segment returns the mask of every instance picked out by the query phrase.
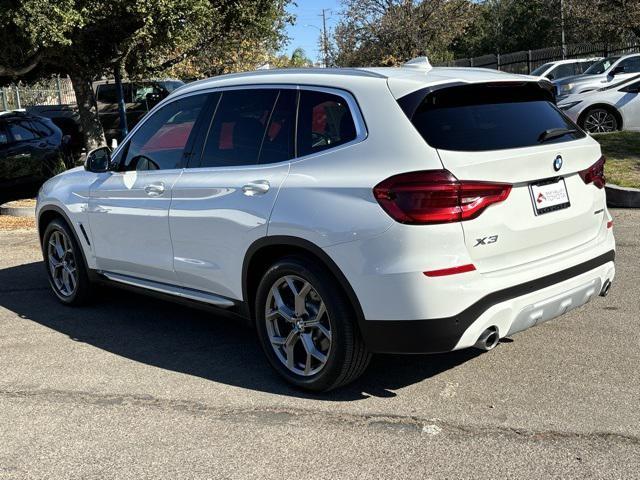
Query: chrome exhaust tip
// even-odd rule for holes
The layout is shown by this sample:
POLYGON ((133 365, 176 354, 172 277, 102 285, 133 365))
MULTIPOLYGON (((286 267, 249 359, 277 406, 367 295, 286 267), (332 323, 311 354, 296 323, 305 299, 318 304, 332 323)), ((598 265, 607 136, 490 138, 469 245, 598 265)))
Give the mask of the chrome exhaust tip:
POLYGON ((599 295, 603 297, 605 297, 608 295, 612 282, 608 279, 607 279, 604 284, 599 295))
POLYGON ((498 327, 493 326, 486 329, 479 337, 477 341, 473 347, 481 350, 486 351, 492 350, 499 342, 499 336, 498 327))

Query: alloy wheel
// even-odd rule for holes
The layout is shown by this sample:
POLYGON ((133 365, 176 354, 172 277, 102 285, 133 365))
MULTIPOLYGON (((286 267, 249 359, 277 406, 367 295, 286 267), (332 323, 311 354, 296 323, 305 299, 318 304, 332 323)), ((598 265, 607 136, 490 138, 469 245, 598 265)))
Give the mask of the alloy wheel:
POLYGON ((585 119, 584 124, 584 128, 590 133, 602 133, 617 131, 617 122, 614 115, 606 110, 598 109, 589 113, 585 119))
POLYGON ((78 274, 77 265, 71 242, 67 235, 62 230, 56 230, 50 235, 47 246, 47 257, 49 270, 55 287, 57 291, 61 296, 68 297, 74 294, 78 286, 78 274))
POLYGON ((306 280, 296 275, 287 275, 278 279, 272 286, 267 297, 265 312, 266 330, 272 347, 278 359, 293 373, 303 376, 311 376, 321 371, 326 364, 329 357, 332 344, 332 331, 329 316, 324 302, 314 287, 306 280))

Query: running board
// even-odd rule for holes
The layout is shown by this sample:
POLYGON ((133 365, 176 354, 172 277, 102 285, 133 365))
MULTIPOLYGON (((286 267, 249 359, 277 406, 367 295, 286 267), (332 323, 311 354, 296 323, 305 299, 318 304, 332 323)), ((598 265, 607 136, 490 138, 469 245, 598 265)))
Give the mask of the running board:
POLYGON ((235 305, 233 301, 226 298, 209 293, 177 286, 165 284, 149 280, 141 279, 126 275, 102 271, 100 273, 108 279, 116 282, 144 289, 188 299, 210 304, 223 308, 229 308, 235 305))

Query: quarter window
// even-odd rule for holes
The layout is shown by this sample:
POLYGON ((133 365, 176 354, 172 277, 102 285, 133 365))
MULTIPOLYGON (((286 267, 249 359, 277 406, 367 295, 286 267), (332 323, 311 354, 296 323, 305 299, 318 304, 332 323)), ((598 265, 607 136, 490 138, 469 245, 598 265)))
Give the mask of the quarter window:
POLYGON ((124 162, 120 170, 159 170, 180 168, 187 143, 196 122, 207 100, 207 94, 200 94, 187 97, 169 104, 152 114, 133 135, 128 144, 124 162))
MULTIPOLYGON (((220 100, 206 141, 200 166, 205 167, 240 166, 257 164, 259 158, 261 146, 266 136, 267 128, 279 91, 275 89, 248 89, 224 91, 220 100)), ((280 142, 276 127, 272 128, 270 140, 277 143, 270 145, 275 147, 273 152, 265 153, 265 160, 277 154, 280 142)))
POLYGON ((356 130, 354 121, 346 101, 343 97, 333 94, 315 91, 301 91, 300 98, 298 128, 298 155, 302 156, 320 151, 346 143, 356 138, 356 130))

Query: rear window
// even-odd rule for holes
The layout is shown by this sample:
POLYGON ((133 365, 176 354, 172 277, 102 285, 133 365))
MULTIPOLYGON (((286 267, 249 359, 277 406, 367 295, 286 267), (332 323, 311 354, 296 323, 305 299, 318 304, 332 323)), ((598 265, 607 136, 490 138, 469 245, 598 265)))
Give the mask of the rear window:
POLYGON ((433 92, 419 91, 402 98, 398 102, 410 119, 417 130, 429 145, 438 149, 460 151, 485 151, 518 148, 539 145, 542 134, 547 130, 558 129, 576 130, 576 132, 547 139, 545 143, 557 143, 584 137, 584 133, 555 106, 550 93, 533 83, 514 85, 505 83, 451 87, 433 92))

